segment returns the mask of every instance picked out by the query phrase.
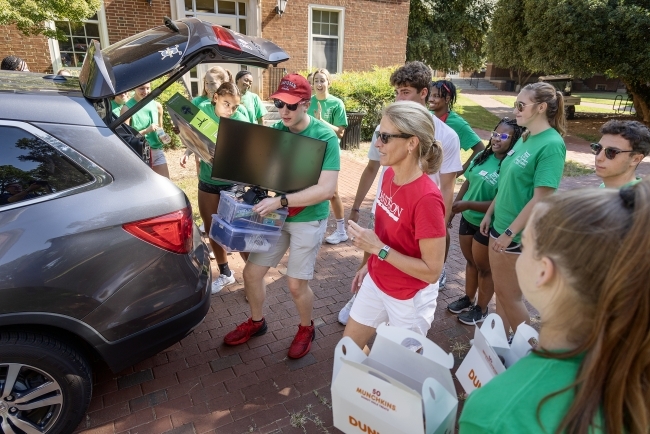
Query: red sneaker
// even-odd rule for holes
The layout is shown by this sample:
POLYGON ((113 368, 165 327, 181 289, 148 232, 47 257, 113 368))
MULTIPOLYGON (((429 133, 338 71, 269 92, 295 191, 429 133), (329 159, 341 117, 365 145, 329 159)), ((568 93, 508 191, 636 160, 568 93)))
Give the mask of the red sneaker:
POLYGON ((238 345, 247 342, 251 337, 265 334, 267 330, 267 325, 265 319, 260 322, 254 322, 251 317, 245 322, 238 325, 236 329, 228 333, 224 338, 224 343, 228 345, 238 345))
POLYGON ((311 348, 311 343, 315 338, 315 330, 313 321, 311 321, 311 326, 299 326, 298 332, 293 340, 288 353, 288 357, 294 359, 298 359, 303 357, 308 354, 311 348))

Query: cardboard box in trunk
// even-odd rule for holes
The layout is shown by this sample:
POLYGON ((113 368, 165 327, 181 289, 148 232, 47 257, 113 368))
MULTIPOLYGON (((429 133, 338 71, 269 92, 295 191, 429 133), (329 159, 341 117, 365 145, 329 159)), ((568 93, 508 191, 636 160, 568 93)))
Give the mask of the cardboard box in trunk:
POLYGON ((335 350, 333 377, 331 385, 334 426, 346 433, 417 434, 454 433, 458 401, 450 370, 453 366, 454 358, 425 337, 414 332, 381 324, 377 330, 377 335, 370 353, 367 357, 349 337, 342 338, 335 350), (414 352, 419 346, 422 351, 414 352))

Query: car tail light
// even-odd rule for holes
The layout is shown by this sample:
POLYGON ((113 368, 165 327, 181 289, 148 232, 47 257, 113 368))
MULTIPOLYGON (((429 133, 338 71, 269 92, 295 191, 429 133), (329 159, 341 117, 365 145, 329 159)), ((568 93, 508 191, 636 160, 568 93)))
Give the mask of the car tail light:
POLYGON ((174 253, 185 254, 191 251, 193 244, 193 224, 190 207, 160 216, 144 220, 128 223, 123 225, 123 229, 136 237, 156 246, 174 253))
POLYGON ((224 28, 223 27, 214 25, 212 28, 218 41, 218 45, 222 48, 225 48, 226 50, 235 52, 237 54, 241 53, 242 51, 240 46, 231 33, 231 32, 224 28))

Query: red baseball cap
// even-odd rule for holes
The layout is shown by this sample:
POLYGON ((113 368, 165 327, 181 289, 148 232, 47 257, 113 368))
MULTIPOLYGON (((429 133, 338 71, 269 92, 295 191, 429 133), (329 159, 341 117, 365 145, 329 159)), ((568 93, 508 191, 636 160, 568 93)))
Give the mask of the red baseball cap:
POLYGON ((311 87, 308 81, 302 76, 298 74, 289 74, 283 77, 276 92, 271 95, 269 99, 278 99, 288 104, 295 104, 301 101, 311 99, 311 87))

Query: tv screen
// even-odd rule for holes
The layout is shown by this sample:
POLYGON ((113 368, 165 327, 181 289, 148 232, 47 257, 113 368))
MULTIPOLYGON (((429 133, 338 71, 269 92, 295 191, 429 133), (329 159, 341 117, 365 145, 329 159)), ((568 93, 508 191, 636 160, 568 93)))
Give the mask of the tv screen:
POLYGON ((322 168, 327 142, 255 124, 221 118, 217 138, 212 170, 212 178, 224 181, 253 186, 280 193, 288 193, 298 191, 317 184, 322 168))

